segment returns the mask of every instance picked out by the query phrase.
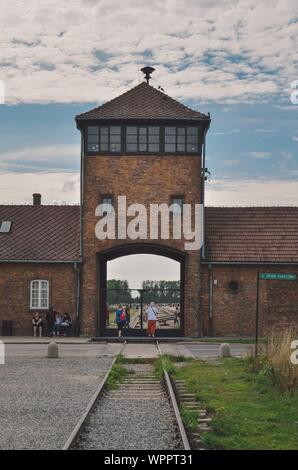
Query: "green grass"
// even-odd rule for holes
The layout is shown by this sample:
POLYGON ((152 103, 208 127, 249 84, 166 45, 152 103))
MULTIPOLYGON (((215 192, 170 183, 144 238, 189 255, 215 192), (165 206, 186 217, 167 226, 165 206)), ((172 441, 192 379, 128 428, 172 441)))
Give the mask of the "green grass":
POLYGON ((116 361, 113 366, 110 373, 106 383, 106 388, 109 390, 116 389, 119 385, 121 383, 124 381, 129 372, 125 366, 124 367, 125 362, 125 358, 121 355, 118 355, 116 361))
POLYGON ((169 374, 175 374, 176 370, 177 370, 175 365, 173 361, 174 356, 166 355, 166 354, 159 357, 154 361, 154 367, 153 372, 155 376, 162 380, 164 376, 163 371, 165 368, 169 374))
MULTIPOLYGON (((203 408, 213 412, 213 419, 210 431, 203 433, 204 442, 209 448, 218 449, 298 449, 298 394, 281 393, 273 386, 272 381, 266 374, 261 374, 250 370, 245 359, 233 359, 225 359, 216 364, 200 361, 195 361, 174 371, 174 378, 185 380, 188 390, 196 395, 203 408)), ((184 414, 185 424, 193 426, 193 416, 184 414)))

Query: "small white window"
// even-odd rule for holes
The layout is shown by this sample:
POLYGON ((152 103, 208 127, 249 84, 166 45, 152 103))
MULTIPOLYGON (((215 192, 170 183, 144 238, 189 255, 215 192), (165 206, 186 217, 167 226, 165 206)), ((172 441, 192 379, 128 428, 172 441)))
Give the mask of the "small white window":
POLYGON ((11 229, 12 222, 10 221, 3 221, 1 222, 0 223, 0 233, 9 233, 11 229))
POLYGON ((33 280, 32 282, 31 280, 30 295, 30 308, 35 309, 48 309, 49 307, 49 282, 45 280, 33 280))

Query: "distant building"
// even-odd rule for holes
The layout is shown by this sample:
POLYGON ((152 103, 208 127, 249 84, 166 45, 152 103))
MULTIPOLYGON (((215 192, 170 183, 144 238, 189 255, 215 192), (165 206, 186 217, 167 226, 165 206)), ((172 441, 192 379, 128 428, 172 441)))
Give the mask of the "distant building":
MULTIPOLYGON (((289 273, 298 275, 298 207, 208 207, 204 209, 204 244, 201 250, 185 251, 183 239, 153 240, 108 239, 99 241, 95 236, 96 215, 95 210, 99 204, 113 205, 119 196, 126 195, 127 204, 140 203, 148 207, 151 203, 204 204, 205 161, 204 154, 205 139, 210 123, 210 117, 187 107, 144 82, 100 107, 75 117, 82 137, 81 178, 81 206, 42 206, 40 195, 35 194, 33 206, 0 205, 0 327, 8 328, 13 321, 13 334, 31 334, 31 320, 35 310, 45 315, 53 310, 70 312, 74 320, 76 332, 90 335, 106 335, 106 265, 109 260, 128 254, 142 253, 159 254, 179 261, 181 268, 181 329, 165 332, 169 335, 199 336, 206 335, 253 335, 255 330, 257 272, 289 273)), ((261 280, 260 295, 260 333, 274 325, 280 327, 298 321, 298 280, 261 280)))

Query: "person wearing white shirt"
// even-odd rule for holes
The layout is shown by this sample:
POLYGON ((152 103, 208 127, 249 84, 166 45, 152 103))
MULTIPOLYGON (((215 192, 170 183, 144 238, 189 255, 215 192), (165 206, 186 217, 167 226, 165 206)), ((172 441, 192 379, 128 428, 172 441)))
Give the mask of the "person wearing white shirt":
POLYGON ((148 326, 147 324, 147 332, 149 337, 155 337, 155 335, 157 320, 158 310, 154 302, 151 302, 149 307, 146 311, 147 317, 148 326))

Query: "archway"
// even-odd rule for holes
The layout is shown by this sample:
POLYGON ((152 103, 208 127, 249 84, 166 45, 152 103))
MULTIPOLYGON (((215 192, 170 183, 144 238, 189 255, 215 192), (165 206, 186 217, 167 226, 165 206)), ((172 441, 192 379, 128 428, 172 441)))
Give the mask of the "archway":
POLYGON ((159 321, 158 336, 183 336, 184 332, 184 295, 185 273, 185 253, 172 248, 155 244, 136 243, 118 246, 98 253, 98 266, 99 306, 99 310, 97 330, 101 336, 117 336, 117 330, 109 325, 109 310, 114 308, 113 302, 123 303, 131 303, 130 307, 133 307, 135 317, 133 322, 125 332, 125 336, 146 336, 146 304, 152 300, 156 301, 160 310, 159 321), (141 254, 154 255, 176 261, 179 265, 179 286, 174 289, 168 289, 167 293, 161 292, 158 286, 153 289, 141 288, 145 286, 131 286, 129 294, 127 292, 117 293, 115 288, 112 293, 107 281, 108 262, 114 260, 131 255, 139 255, 141 254))

